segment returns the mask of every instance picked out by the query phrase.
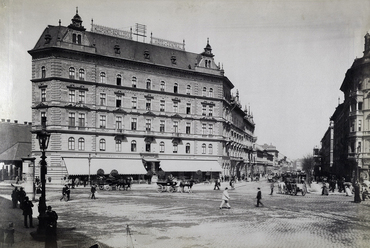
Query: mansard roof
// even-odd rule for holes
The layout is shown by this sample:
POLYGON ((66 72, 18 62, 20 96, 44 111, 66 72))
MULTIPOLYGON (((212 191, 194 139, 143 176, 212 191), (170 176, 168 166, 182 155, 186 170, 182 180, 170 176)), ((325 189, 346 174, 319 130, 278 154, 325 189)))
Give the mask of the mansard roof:
POLYGON ((71 50, 78 52, 85 52, 98 55, 139 62, 175 68, 182 70, 196 71, 217 76, 224 79, 233 88, 233 84, 223 74, 223 69, 217 68, 212 69, 206 68, 202 68, 202 70, 197 70, 197 67, 202 58, 202 53, 194 53, 183 50, 136 41, 135 40, 116 37, 95 32, 77 30, 73 28, 62 26, 55 26, 49 25, 45 30, 37 42, 33 49, 29 51, 30 55, 48 48, 59 48, 71 50), (71 39, 72 33, 80 34, 84 40, 81 44, 74 44, 71 39))

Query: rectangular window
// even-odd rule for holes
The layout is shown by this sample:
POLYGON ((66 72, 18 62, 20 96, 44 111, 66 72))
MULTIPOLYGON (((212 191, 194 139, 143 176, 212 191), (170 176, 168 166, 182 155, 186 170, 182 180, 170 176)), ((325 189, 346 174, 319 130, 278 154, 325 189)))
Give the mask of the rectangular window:
POLYGON ((186 112, 186 114, 191 114, 191 104, 189 103, 187 103, 186 112))
POLYGON ((174 121, 173 124, 174 132, 177 133, 178 133, 178 121, 174 121))
POLYGON ((69 126, 74 127, 75 125, 75 113, 69 113, 69 126))
POLYGON ((178 143, 173 143, 173 153, 177 153, 178 151, 178 143))
POLYGON ((203 123, 202 126, 202 134, 205 135, 206 135, 206 124, 203 123))
POLYGON ((202 116, 206 116, 206 105, 203 104, 202 107, 202 116))
POLYGON ((116 150, 117 152, 121 152, 122 148, 121 140, 116 140, 116 150))
POLYGON ((151 131, 151 119, 146 119, 146 131, 151 131))
POLYGON ((151 143, 147 142, 145 147, 146 151, 147 152, 151 152, 151 143))
POLYGON ((190 134, 191 130, 191 124, 190 123, 186 123, 186 134, 190 134))
POLYGON ((83 113, 79 113, 79 127, 85 127, 85 114, 83 113))
POLYGON ((165 100, 160 100, 160 111, 163 112, 165 111, 165 100))
POLYGON ((79 91, 79 103, 85 103, 85 91, 79 91))
POLYGON ((208 116, 211 117, 213 116, 213 106, 209 106, 209 109, 208 116))
POLYGON ((213 124, 209 124, 209 130, 208 134, 211 135, 213 135, 213 124))
POLYGON ((106 94, 104 93, 100 93, 100 105, 105 106, 106 104, 106 94))
POLYGON ((121 75, 117 75, 116 81, 116 85, 121 86, 122 82, 122 80, 121 75))
POLYGON ((122 117, 121 116, 117 116, 116 119, 116 129, 122 129, 122 117))
POLYGON ((165 120, 160 120, 160 132, 163 132, 161 133, 165 132, 165 120))
POLYGON ((101 115, 100 118, 100 128, 105 128, 106 126, 106 116, 105 115, 101 115))
POLYGON ((178 113, 178 102, 174 102, 173 107, 173 111, 176 113, 178 113))
POLYGON ((131 130, 137 130, 137 118, 132 118, 131 123, 131 130))
POLYGON ((71 103, 75 103, 75 90, 69 90, 69 102, 71 103))
POLYGON ((149 111, 151 110, 151 99, 147 99, 146 102, 146 110, 149 111))
POLYGON ((46 89, 44 88, 42 89, 41 90, 41 102, 46 102, 46 89))
POLYGON ((358 131, 361 131, 362 122, 360 119, 358 122, 358 131))
POLYGON ((137 109, 137 97, 132 97, 132 109, 137 109))
POLYGON ((117 95, 116 98, 116 107, 119 108, 122 106, 122 96, 121 95, 117 95))

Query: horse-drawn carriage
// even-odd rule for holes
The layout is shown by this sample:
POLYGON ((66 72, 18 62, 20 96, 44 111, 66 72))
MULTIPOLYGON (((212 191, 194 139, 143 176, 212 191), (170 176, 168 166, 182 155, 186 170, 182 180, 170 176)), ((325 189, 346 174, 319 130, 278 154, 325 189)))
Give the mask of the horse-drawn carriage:
POLYGON ((99 176, 96 183, 98 186, 100 190, 116 190, 114 189, 122 190, 126 190, 131 189, 131 178, 118 178, 110 176, 106 177, 102 176, 99 176))
POLYGON ((157 191, 160 192, 177 192, 178 189, 177 182, 173 181, 158 181, 157 184, 157 191))

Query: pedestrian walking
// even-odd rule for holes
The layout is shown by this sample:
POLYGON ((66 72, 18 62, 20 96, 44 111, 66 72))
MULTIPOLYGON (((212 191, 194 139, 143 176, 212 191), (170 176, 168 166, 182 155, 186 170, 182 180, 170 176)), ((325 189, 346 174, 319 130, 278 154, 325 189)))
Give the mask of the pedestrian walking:
POLYGON ((275 187, 273 180, 270 185, 271 192, 270 195, 273 195, 274 185, 275 187))
POLYGON ((11 197, 12 198, 13 208, 17 208, 18 196, 18 189, 16 186, 15 188, 12 192, 11 197))
POLYGON ((26 196, 26 192, 25 192, 23 187, 20 187, 20 190, 18 192, 18 197, 17 197, 19 202, 20 208, 23 209, 22 206, 22 205, 24 201, 26 196))
POLYGON ((96 186, 94 185, 92 185, 91 188, 91 199, 96 199, 95 194, 96 190, 96 186))
POLYGON ((30 199, 26 196, 24 201, 22 205, 24 218, 24 225, 27 229, 28 228, 27 219, 28 217, 29 221, 29 227, 33 228, 32 215, 33 214, 32 207, 34 206, 32 202, 28 200, 30 199))
POLYGON ((231 208, 229 204, 230 197, 228 191, 228 189, 227 186, 223 192, 222 197, 222 201, 220 207, 221 210, 225 204, 226 206, 226 208, 229 209, 231 208))
POLYGON ((216 179, 218 180, 215 180, 214 190, 216 190, 216 187, 219 191, 220 190, 219 186, 221 185, 220 180, 221 179, 216 179))
POLYGON ((256 188, 258 189, 257 195, 256 199, 257 197, 257 203, 256 207, 259 207, 260 203, 263 207, 265 205, 261 202, 262 196, 262 194, 260 188, 256 188))
POLYGON ((63 187, 62 192, 62 196, 60 200, 60 201, 65 197, 67 197, 67 201, 69 201, 70 197, 70 190, 67 184, 63 187))
POLYGON ((354 197, 354 201, 355 203, 359 203, 361 202, 360 191, 360 186, 357 181, 354 186, 354 193, 355 193, 354 197))

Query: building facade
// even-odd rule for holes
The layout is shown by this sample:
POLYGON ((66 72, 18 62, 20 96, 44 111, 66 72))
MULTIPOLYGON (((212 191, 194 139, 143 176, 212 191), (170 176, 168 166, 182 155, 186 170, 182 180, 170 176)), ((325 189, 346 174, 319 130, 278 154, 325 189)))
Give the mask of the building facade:
MULTIPOLYGON (((364 57, 355 59, 351 67, 347 71, 340 89, 344 94, 344 102, 338 105, 331 119, 333 127, 333 164, 330 170, 330 174, 339 177, 345 177, 347 181, 360 181, 369 180, 370 148, 370 56, 370 34, 366 34, 365 39, 364 57)), ((324 143, 322 149, 327 155, 330 148, 330 144, 328 138, 324 138, 328 141, 324 143)))
POLYGON ((248 163, 255 140, 253 118, 247 110, 242 110, 238 95, 233 97, 231 90, 235 87, 224 74, 224 70, 215 63, 211 47, 208 40, 203 52, 193 53, 185 51, 185 43, 177 43, 150 36, 150 43, 135 41, 133 33, 101 26, 91 23, 91 31, 86 30, 80 17, 77 12, 69 26, 48 26, 44 31, 34 47, 29 53, 32 57, 32 103, 33 133, 32 146, 33 156, 37 158, 40 153, 37 146, 36 132, 42 128, 41 118, 46 117, 46 129, 51 135, 49 146, 47 150, 48 177, 58 181, 65 176, 95 174, 98 169, 103 169, 106 175, 113 169, 124 175, 152 175, 162 171, 173 174, 178 177, 197 177, 204 180, 209 178, 236 173, 237 162, 248 163))

